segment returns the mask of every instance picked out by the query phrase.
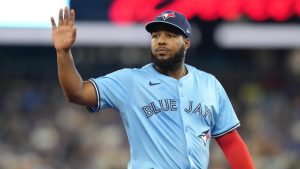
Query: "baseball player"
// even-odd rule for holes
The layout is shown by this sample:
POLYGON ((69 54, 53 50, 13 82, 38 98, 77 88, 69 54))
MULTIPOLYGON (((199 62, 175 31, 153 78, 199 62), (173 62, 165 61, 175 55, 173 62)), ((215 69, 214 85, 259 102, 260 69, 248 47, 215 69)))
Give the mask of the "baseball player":
POLYGON ((197 69, 190 65, 184 63, 185 55, 190 45, 191 27, 184 15, 173 11, 166 11, 158 15, 153 21, 148 23, 145 28, 151 35, 151 56, 152 62, 140 68, 130 69, 122 69, 100 77, 84 81, 76 69, 72 57, 71 48, 76 38, 75 15, 74 9, 69 12, 67 6, 64 10, 60 8, 58 26, 52 16, 52 38, 57 53, 58 75, 61 86, 66 97, 70 102, 86 106, 92 112, 96 112, 102 109, 111 108, 118 110, 123 121, 129 141, 131 158, 128 164, 128 169, 207 169, 209 165, 209 148, 212 138, 215 138, 223 151, 232 169, 254 169, 253 164, 247 148, 236 129, 240 124, 227 95, 219 81, 212 75, 197 69))

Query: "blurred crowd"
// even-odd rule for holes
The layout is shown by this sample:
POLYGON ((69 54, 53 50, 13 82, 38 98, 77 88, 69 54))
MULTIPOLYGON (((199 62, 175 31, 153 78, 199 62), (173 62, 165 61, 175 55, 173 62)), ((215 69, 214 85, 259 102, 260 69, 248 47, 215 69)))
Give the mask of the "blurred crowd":
MULTIPOLYGON (((0 169, 125 169, 129 158, 129 149, 125 131, 118 112, 111 110, 106 110, 102 112, 91 114, 84 107, 68 103, 63 94, 56 77, 48 78, 29 78, 1 76, 0 98, 0 169)), ((300 51, 292 51, 281 57, 274 57, 272 52, 261 51, 256 53, 252 58, 245 62, 252 66, 240 65, 245 63, 232 61, 236 65, 226 65, 230 67, 244 66, 245 72, 225 71, 221 73, 216 72, 216 76, 223 84, 231 100, 242 125, 238 130, 244 138, 252 156, 257 169, 300 169, 300 163, 300 51)), ((213 141, 211 149, 211 162, 210 169, 229 169, 223 154, 215 142, 213 141)))

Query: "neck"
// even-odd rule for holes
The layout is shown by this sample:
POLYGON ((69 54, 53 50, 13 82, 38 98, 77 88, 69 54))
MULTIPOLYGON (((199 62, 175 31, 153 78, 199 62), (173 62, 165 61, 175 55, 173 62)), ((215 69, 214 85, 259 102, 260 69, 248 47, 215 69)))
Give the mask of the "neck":
POLYGON ((156 65, 154 65, 154 68, 160 73, 174 78, 178 80, 182 77, 186 75, 188 72, 185 66, 184 67, 184 63, 180 63, 176 65, 171 68, 167 69, 164 69, 156 65))

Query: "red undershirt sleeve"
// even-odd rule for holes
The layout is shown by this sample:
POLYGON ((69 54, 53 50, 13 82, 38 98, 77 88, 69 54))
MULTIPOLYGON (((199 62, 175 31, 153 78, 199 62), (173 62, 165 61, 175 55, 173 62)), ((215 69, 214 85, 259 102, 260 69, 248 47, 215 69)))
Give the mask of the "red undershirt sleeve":
POLYGON ((236 129, 226 134, 216 138, 216 140, 220 147, 224 153, 227 160, 229 164, 232 169, 253 169, 255 168, 249 152, 246 145, 242 139, 236 129))

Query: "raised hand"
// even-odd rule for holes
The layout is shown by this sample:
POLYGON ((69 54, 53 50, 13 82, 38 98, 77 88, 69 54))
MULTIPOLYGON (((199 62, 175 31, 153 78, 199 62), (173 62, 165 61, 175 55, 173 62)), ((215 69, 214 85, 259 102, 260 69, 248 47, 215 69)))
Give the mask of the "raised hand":
POLYGON ((69 50, 70 50, 76 39, 76 35, 75 18, 75 12, 73 9, 70 11, 70 15, 69 12, 68 7, 65 7, 64 11, 63 9, 60 9, 59 12, 59 21, 57 26, 53 17, 51 17, 52 29, 52 39, 55 47, 57 51, 58 52, 62 51, 65 52, 69 50))

